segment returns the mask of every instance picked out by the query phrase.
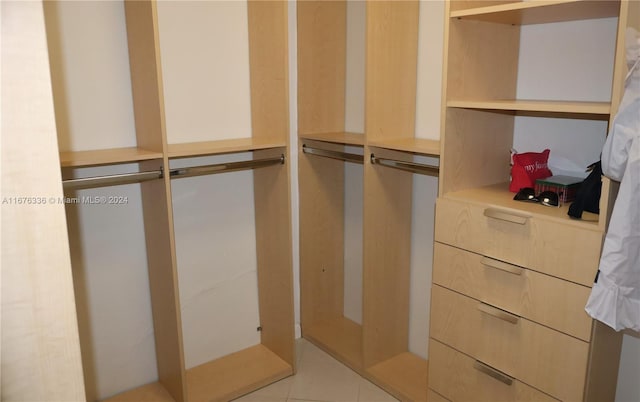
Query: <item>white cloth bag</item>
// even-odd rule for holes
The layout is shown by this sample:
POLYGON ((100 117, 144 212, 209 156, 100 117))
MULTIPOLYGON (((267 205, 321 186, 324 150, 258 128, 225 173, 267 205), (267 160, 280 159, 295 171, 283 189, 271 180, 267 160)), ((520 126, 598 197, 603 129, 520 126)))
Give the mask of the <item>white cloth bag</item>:
POLYGON ((603 174, 612 179, 621 182, 606 236, 597 276, 585 309, 589 315, 618 331, 629 328, 640 332, 640 36, 636 30, 629 28, 626 35, 627 62, 630 68, 626 81, 624 95, 602 152, 602 164, 603 174))

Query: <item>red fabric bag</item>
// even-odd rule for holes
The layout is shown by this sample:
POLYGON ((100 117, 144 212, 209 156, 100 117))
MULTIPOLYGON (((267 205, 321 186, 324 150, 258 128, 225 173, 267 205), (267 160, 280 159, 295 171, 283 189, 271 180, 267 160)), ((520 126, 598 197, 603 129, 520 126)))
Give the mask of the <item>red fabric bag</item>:
POLYGON ((534 152, 520 153, 515 153, 512 155, 513 163, 511 170, 511 182, 509 188, 511 192, 517 192, 522 188, 529 187, 534 188, 536 180, 546 178, 553 175, 548 166, 548 158, 550 153, 550 149, 546 149, 542 152, 538 153, 534 152))

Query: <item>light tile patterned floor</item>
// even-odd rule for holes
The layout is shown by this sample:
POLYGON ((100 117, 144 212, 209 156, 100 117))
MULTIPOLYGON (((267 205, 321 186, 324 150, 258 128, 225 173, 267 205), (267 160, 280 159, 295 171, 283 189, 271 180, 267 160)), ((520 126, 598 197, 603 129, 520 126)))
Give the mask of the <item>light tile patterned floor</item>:
POLYGON ((296 375, 285 379, 236 400, 238 402, 393 402, 397 400, 341 363, 322 351, 314 345, 303 339, 298 339, 297 348, 298 369, 296 375))

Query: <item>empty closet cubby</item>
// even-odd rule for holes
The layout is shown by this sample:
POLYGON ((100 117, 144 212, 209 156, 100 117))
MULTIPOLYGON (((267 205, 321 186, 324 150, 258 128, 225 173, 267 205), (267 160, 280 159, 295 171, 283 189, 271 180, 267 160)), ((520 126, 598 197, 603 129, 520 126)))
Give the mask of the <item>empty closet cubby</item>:
MULTIPOLYGON (((418 2, 395 2, 301 1, 297 3, 298 21, 298 111, 300 210, 301 322, 303 336, 384 389, 403 400, 425 400, 427 393, 427 364, 424 358, 409 352, 410 303, 411 293, 413 172, 427 171, 437 177, 437 156, 440 151, 440 142, 415 136, 418 50, 418 32, 420 7, 418 2), (435 157, 433 170, 419 166, 425 156, 435 157), (358 297, 362 319, 355 321, 352 308, 358 297), (363 199, 352 209, 353 191, 357 188, 363 199), (355 259, 362 267, 358 279, 351 264, 355 259), (360 257, 351 259, 355 250, 360 252, 360 257), (401 165, 405 171, 393 169, 401 165)), ((422 340, 419 344, 420 355, 424 356, 422 340)), ((427 316, 427 302, 421 307, 427 316)))
POLYGON ((229 400, 292 374, 295 370, 288 133, 287 9, 285 2, 177 2, 130 1, 111 3, 47 2, 45 9, 61 160, 68 204, 67 211, 88 400, 137 401, 141 400, 192 401, 229 400))
POLYGON ((445 50, 440 188, 436 211, 434 267, 431 311, 429 381, 430 392, 453 401, 474 398, 516 400, 542 400, 546 399, 599 401, 614 399, 622 335, 591 319, 584 310, 598 266, 604 234, 617 185, 603 176, 599 215, 585 212, 581 219, 571 219, 567 214, 570 203, 552 208, 513 200, 514 193, 509 191, 509 158, 512 147, 521 152, 552 150, 548 165, 553 173, 584 177, 586 165, 598 160, 608 129, 617 110, 625 75, 624 32, 628 25, 638 26, 640 13, 636 1, 483 2, 448 1, 445 19, 445 50))
POLYGON ((364 61, 365 3, 340 1, 324 2, 297 2, 298 50, 298 129, 299 145, 301 323, 303 336, 316 344, 358 372, 362 371, 362 208, 364 122, 364 61))

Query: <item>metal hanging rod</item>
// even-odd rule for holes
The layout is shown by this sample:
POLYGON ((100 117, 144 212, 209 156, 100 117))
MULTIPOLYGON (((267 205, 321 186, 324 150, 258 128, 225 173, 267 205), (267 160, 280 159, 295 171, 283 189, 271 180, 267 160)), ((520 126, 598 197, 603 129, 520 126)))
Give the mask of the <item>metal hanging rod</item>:
POLYGON ((430 165, 416 163, 376 157, 374 154, 371 154, 371 163, 415 173, 431 175, 439 175, 439 167, 430 165))
POLYGON ((63 180, 63 190, 90 188, 135 183, 159 179, 163 177, 162 170, 156 170, 154 171, 149 171, 132 173, 118 174, 85 178, 71 179, 63 180))
POLYGON ((263 167, 285 163, 285 157, 283 153, 280 156, 276 157, 260 159, 245 161, 224 163, 202 166, 179 168, 170 170, 170 178, 181 178, 205 175, 227 172, 238 171, 263 167))
POLYGON ((303 144, 303 153, 335 159, 341 160, 354 163, 363 164, 364 156, 362 155, 337 151, 320 149, 311 147, 303 144))

